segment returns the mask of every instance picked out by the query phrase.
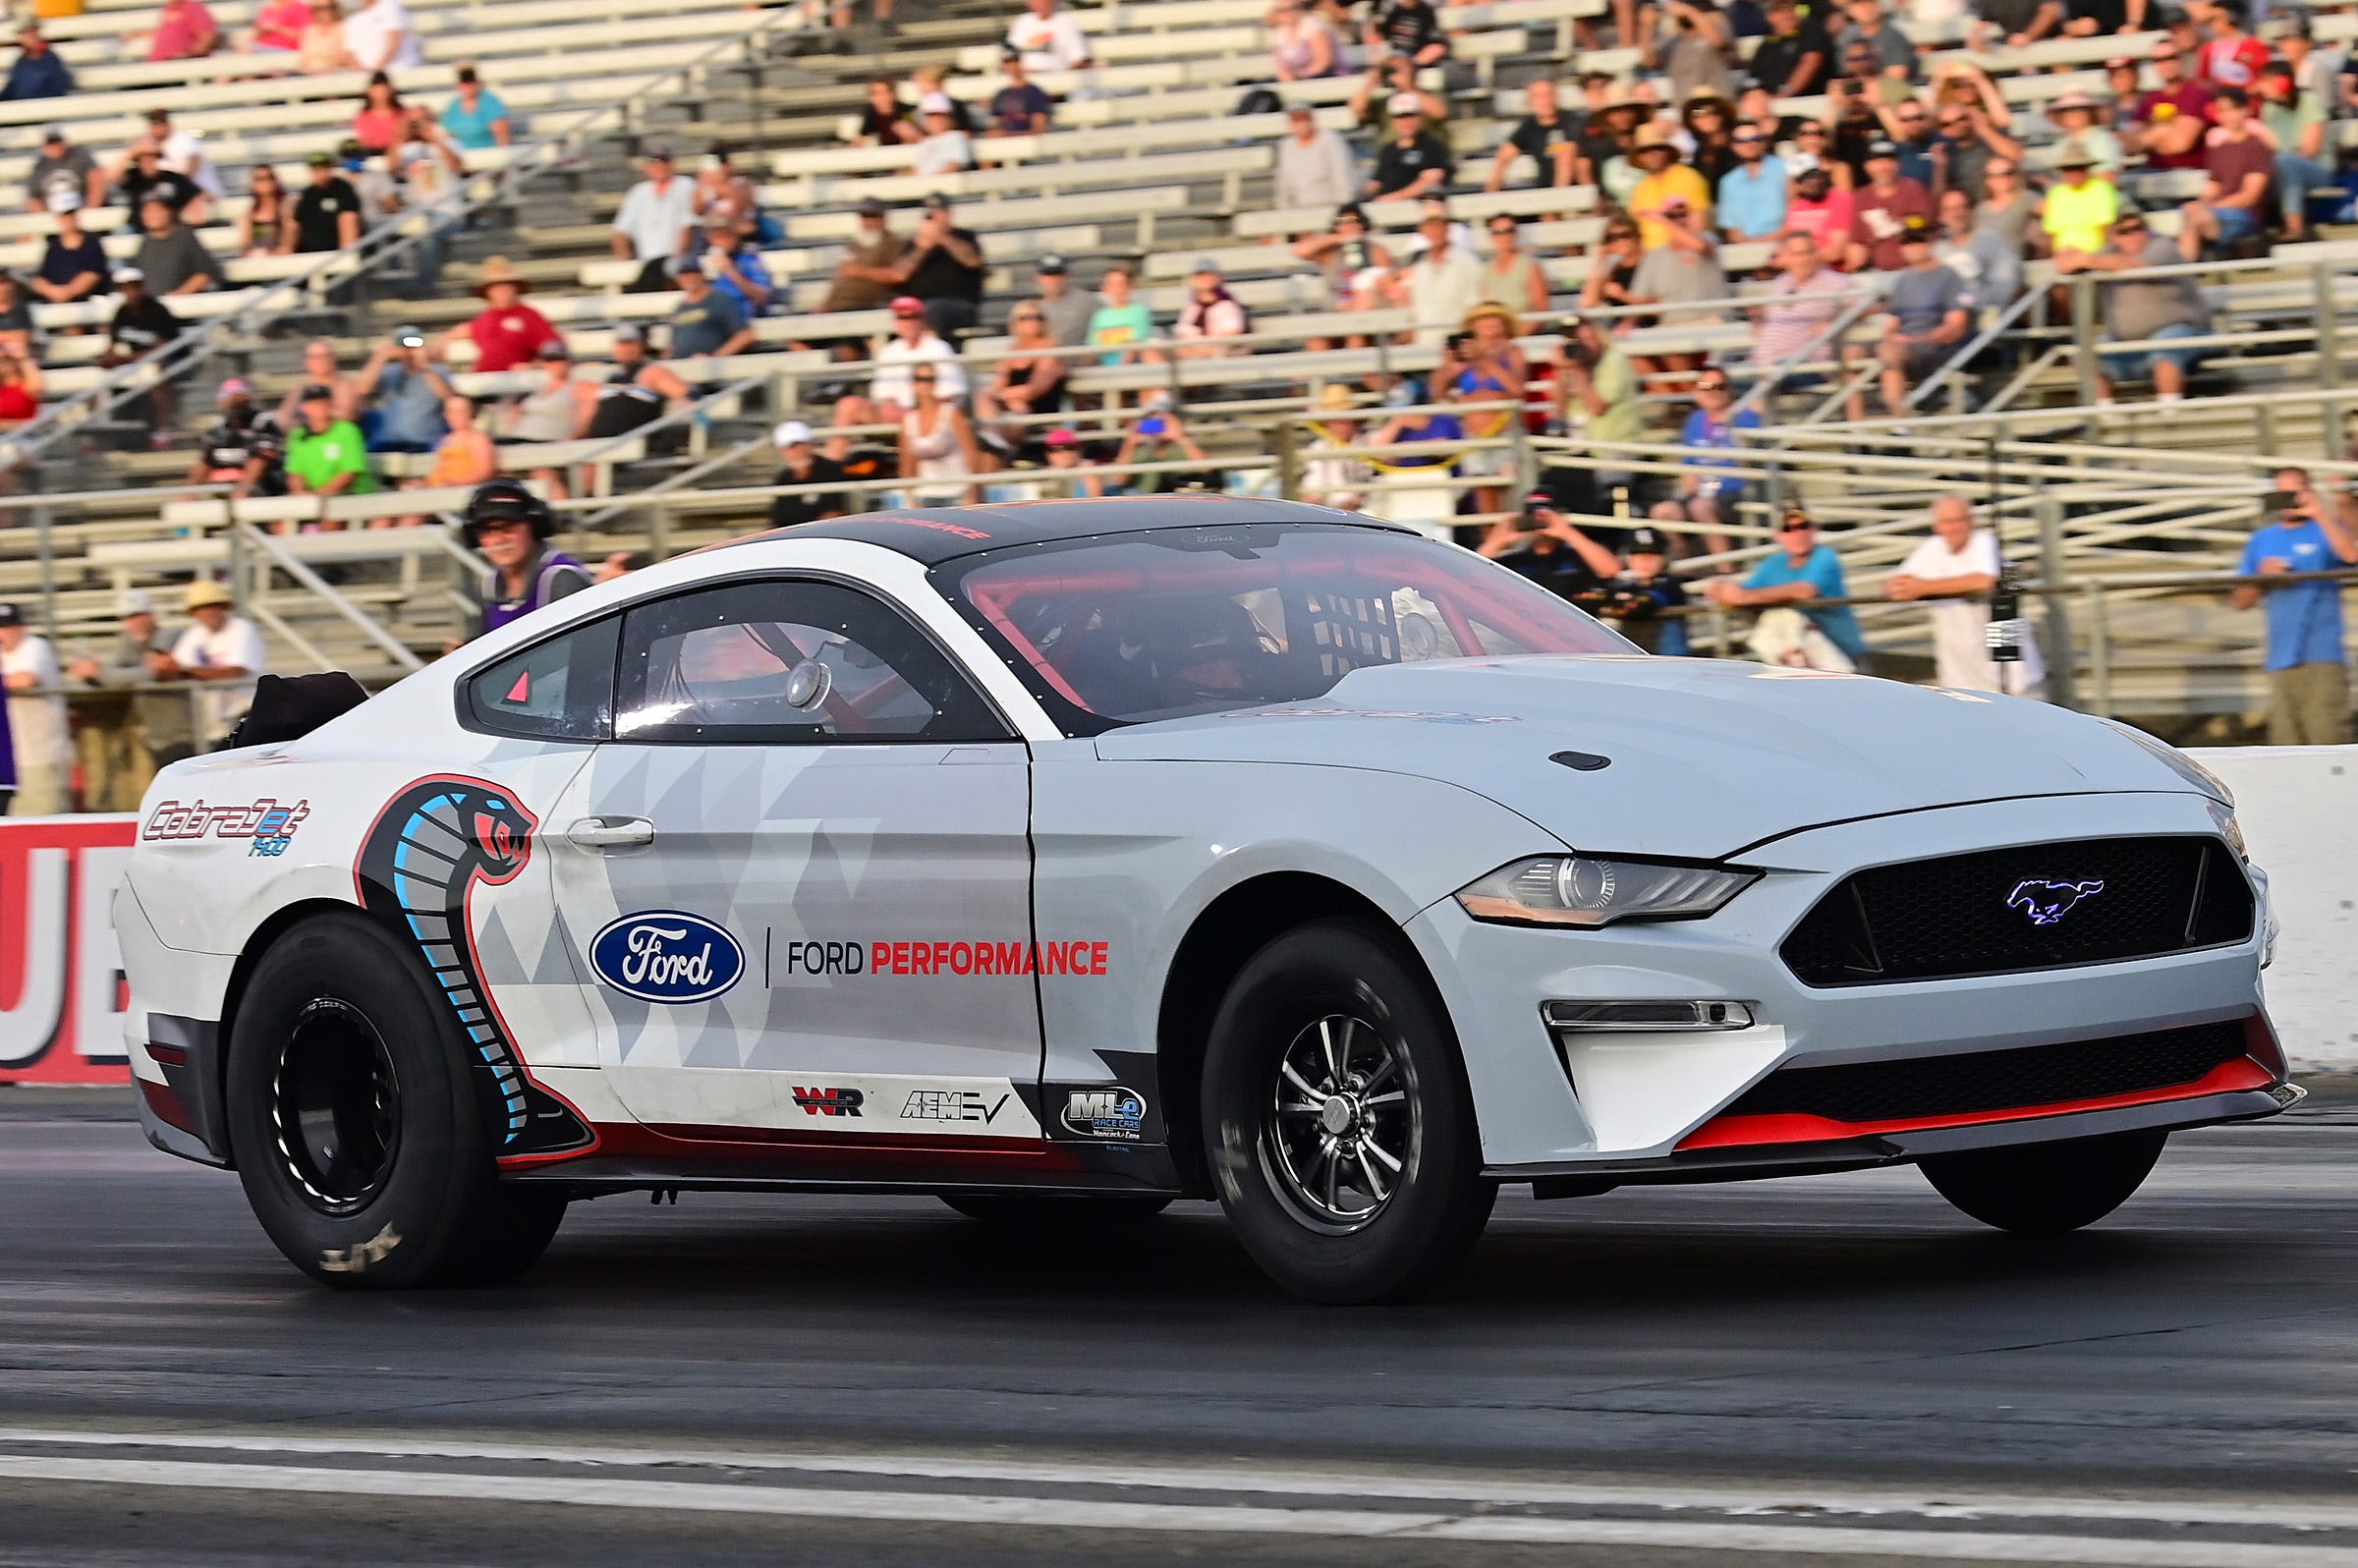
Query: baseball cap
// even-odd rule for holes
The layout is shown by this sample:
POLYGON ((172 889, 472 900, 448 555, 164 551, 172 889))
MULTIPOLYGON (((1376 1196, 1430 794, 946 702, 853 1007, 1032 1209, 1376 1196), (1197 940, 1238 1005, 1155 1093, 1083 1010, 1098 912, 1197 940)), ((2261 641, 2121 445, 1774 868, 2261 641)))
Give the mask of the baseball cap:
POLYGON ((148 591, 138 589, 128 589, 116 595, 115 612, 118 617, 128 617, 133 615, 153 613, 153 601, 148 591))
POLYGON ((540 344, 535 352, 534 358, 538 360, 570 360, 571 356, 568 346, 561 338, 551 337, 540 344))
POLYGON ((919 109, 921 114, 937 114, 949 115, 954 113, 953 102, 945 92, 928 92, 921 99, 919 109))
POLYGON ((944 194, 937 192, 926 196, 924 204, 926 208, 932 211, 948 211, 952 205, 950 197, 944 194))
POLYGON ((1013 62, 1020 61, 1022 57, 1022 50, 1012 43, 1001 42, 1000 51, 1000 59, 1004 62, 1013 62))
POLYGON ((306 161, 309 166, 314 168, 332 167, 335 161, 334 155, 325 151, 314 151, 309 155, 306 161))
POLYGON ((84 205, 84 199, 81 193, 70 188, 60 188, 49 193, 45 202, 46 209, 53 214, 80 210, 84 205))
POLYGON ((1558 503, 1552 491, 1544 488, 1536 488, 1526 494, 1524 501, 1525 508, 1532 510, 1556 510, 1558 503))
POLYGON ((1422 101, 1417 94, 1410 92, 1400 92, 1392 95, 1386 102, 1387 113, 1392 116, 1423 115, 1422 101))
POLYGON ((610 341, 616 343, 628 342, 645 343, 645 332, 639 324, 626 322, 614 326, 609 333, 610 341))
POLYGON ((1068 426, 1060 426, 1048 432, 1044 439, 1044 444, 1050 448, 1069 448, 1078 446, 1079 438, 1076 431, 1068 426))
POLYGON ((396 327, 391 335, 396 344, 404 348, 416 348, 424 346, 425 338, 422 329, 413 324, 405 324, 396 327))
POLYGON ((868 196, 861 199, 856 206, 857 213, 864 217, 878 217, 885 216, 889 210, 885 202, 875 196, 868 196))
POLYGON ((1209 274, 1215 276, 1220 275, 1221 269, 1215 259, 1207 255, 1198 255, 1191 264, 1191 274, 1209 274))
POLYGON ((1035 265, 1036 272, 1043 274, 1064 274, 1068 272, 1068 262, 1059 252, 1043 252, 1038 259, 1035 265))
POLYGON ((1666 542, 1662 533, 1652 528, 1642 527, 1631 530, 1625 538, 1621 553, 1625 556, 1644 553, 1660 555, 1667 554, 1666 542))
POLYGON ((144 284, 144 273, 140 267, 124 264, 113 269, 112 278, 118 285, 135 283, 144 284))
POLYGON ((222 380, 217 389, 217 397, 223 399, 239 396, 251 395, 251 384, 241 377, 232 376, 222 380))
POLYGON ((316 401, 333 402, 333 390, 325 384, 313 383, 303 387, 298 403, 308 403, 316 401))
POLYGON ((661 161, 672 162, 672 154, 667 146, 659 143, 646 145, 642 152, 642 162, 661 161))
POLYGON ((1662 198, 1659 209, 1665 216, 1674 213, 1682 214, 1690 210, 1688 199, 1682 196, 1672 195, 1662 198))
POLYGON ((43 127, 41 134, 41 139, 44 142, 55 140, 67 140, 67 134, 65 128, 59 124, 51 124, 43 127))
POLYGON ((0 627, 21 626, 26 623, 21 607, 12 602, 0 603, 0 627))
POLYGON ((924 313, 923 302, 911 296, 900 296, 890 302, 889 308, 892 314, 899 317, 920 316, 924 313))
POLYGON ((345 160, 365 159, 370 154, 367 145, 356 138, 346 138, 338 145, 338 155, 345 160))
POLYGON ((1910 214, 1901 219, 1899 238, 1903 244, 1911 242, 1929 243, 1933 237, 1935 227, 1930 220, 1921 214, 1910 214))
POLYGON ((1870 144, 1866 153, 1867 159, 1889 158, 1895 159, 1898 155, 1898 149, 1894 143, 1886 140, 1878 140, 1870 144))
POLYGON ((813 434, 811 426, 803 420, 787 420, 776 425, 773 434, 773 445, 780 448, 795 444, 806 444, 812 442, 813 434))

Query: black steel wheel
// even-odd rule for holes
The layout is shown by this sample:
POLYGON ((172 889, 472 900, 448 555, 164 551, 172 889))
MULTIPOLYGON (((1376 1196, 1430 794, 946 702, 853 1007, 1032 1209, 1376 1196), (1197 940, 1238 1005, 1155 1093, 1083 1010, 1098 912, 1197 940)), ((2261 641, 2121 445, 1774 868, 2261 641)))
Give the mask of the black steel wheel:
POLYGON ((514 1276, 536 1260, 559 1226, 566 1201, 541 1189, 502 1184, 493 1159, 485 1106, 451 1010, 416 956, 358 911, 321 914, 284 932, 255 965, 230 1027, 226 1092, 233 1158, 257 1220, 288 1260, 322 1283, 375 1289, 494 1282, 514 1276))
POLYGON ((1487 1223, 1496 1186, 1482 1179, 1475 1118, 1453 1031, 1428 980, 1396 933, 1339 920, 1303 926, 1271 940, 1236 977, 1213 1022, 1203 1080, 1204 1134, 1216 1194, 1248 1252, 1279 1284, 1312 1300, 1342 1304, 1404 1300, 1432 1288, 1463 1261, 1487 1223))

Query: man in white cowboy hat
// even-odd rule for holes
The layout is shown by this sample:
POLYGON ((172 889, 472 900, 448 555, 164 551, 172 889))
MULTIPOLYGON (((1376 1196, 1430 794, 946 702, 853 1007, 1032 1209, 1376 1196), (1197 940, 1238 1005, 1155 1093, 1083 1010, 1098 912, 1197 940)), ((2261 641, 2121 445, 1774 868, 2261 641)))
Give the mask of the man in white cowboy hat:
POLYGON ((210 688, 197 702, 196 741, 199 750, 216 749, 227 739, 252 703, 256 678, 268 669, 264 641, 253 623, 233 613, 233 597, 225 585, 201 579, 187 586, 182 604, 194 623, 180 635, 169 655, 154 671, 159 679, 203 682, 210 688))

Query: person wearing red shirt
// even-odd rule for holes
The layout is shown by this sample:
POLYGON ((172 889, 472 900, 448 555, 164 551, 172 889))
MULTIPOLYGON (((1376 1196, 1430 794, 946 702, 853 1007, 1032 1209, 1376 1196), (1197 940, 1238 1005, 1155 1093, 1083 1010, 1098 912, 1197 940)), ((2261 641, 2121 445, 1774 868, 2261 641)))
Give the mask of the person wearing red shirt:
POLYGON ((1847 265, 1847 251, 1854 218, 1853 193, 1833 187, 1829 168, 1821 162, 1795 176, 1795 195, 1788 200, 1785 221, 1786 232, 1802 232, 1816 242, 1822 263, 1839 270, 1847 265))
POLYGON ((2243 29, 2243 8, 2239 0, 2223 0, 2212 7, 2207 23, 2211 36, 2202 46, 2197 57, 2197 76, 2211 87, 2231 86, 2247 89, 2254 87, 2272 53, 2266 45, 2243 29))
POLYGON ((149 62, 156 62, 204 57, 212 53, 221 39, 217 24, 200 0, 166 0, 150 35, 149 62))
POLYGON ((1867 268, 1881 272, 1895 272, 1907 264, 1902 249, 1903 226, 1910 216, 1930 221, 1935 213, 1926 187, 1899 174, 1898 148, 1889 140, 1878 140, 1870 145, 1864 162, 1869 184, 1852 192, 1854 210, 1848 252, 1848 269, 1855 272, 1867 268))
POLYGON ((2209 88, 2187 77, 2184 55, 2177 44, 2166 39, 2156 46, 2151 58, 2158 86, 2139 97, 2130 124, 2121 131, 2124 144, 2144 151, 2147 167, 2155 169, 2202 168, 2205 164, 2204 138, 2212 123, 2212 95, 2209 88))
POLYGON ((521 296, 532 286, 505 256, 492 256, 485 261, 482 277, 475 292, 486 302, 484 310, 444 337, 440 352, 445 361, 458 340, 473 341, 477 353, 475 370, 501 371, 533 364, 541 345, 561 336, 542 314, 522 303, 521 296))

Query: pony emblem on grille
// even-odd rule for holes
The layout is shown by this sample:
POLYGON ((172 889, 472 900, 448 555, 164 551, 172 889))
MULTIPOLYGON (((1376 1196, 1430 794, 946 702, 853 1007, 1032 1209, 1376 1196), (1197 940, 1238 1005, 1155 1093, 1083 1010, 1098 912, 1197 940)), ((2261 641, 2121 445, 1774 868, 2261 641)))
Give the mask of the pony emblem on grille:
POLYGON ((2056 924, 2083 899, 2099 894, 2105 887, 2104 881, 2058 882, 2044 880, 2024 880, 2016 885, 2006 900, 2007 908, 2022 910, 2035 925, 2056 924))

